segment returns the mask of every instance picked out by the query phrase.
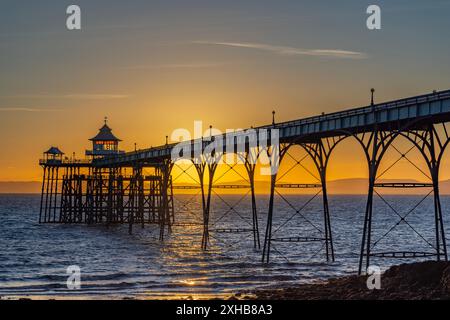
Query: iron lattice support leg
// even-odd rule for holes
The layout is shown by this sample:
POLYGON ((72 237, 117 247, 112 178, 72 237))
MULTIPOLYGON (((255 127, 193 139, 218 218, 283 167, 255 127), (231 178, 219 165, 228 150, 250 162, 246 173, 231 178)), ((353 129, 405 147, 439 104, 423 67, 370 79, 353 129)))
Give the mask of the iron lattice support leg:
POLYGON ((113 205, 114 197, 114 188, 115 176, 113 171, 112 170, 109 172, 108 183, 108 187, 107 206, 107 226, 108 226, 112 223, 113 219, 113 211, 114 203, 113 205))
POLYGON ((133 168, 133 174, 130 180, 129 191, 129 209, 128 216, 129 230, 129 234, 132 234, 133 225, 135 221, 135 217, 136 205, 138 205, 137 201, 136 201, 139 196, 139 180, 142 173, 142 172, 140 168, 133 168))
POLYGON ((253 235, 254 249, 260 249, 261 247, 260 240, 259 225, 257 209, 256 201, 255 182, 255 176, 256 164, 260 154, 260 149, 258 148, 251 150, 249 147, 245 154, 241 159, 243 159, 248 176, 248 180, 250 189, 251 197, 252 222, 252 229, 253 235))
POLYGON ((435 214, 435 229, 436 245, 436 249, 437 261, 441 261, 441 256, 446 262, 448 259, 447 255, 446 242, 443 222, 442 215, 442 210, 440 201, 439 188, 438 176, 437 171, 438 171, 436 167, 432 175, 433 179, 434 206, 435 214), (441 248, 441 240, 442 242, 442 251, 441 248))
POLYGON ((365 214, 363 231, 361 248, 360 255, 358 273, 360 276, 362 273, 362 268, 365 256, 366 260, 366 271, 369 266, 370 262, 370 241, 372 218, 373 200, 375 179, 373 177, 369 177, 369 186, 366 207, 365 214))
POLYGON ((39 223, 42 223, 42 217, 43 207, 45 188, 46 180, 47 168, 48 167, 44 166, 43 171, 43 177, 41 189, 40 207, 39 219, 39 223))
POLYGON ((85 207, 85 223, 90 224, 94 223, 94 218, 95 190, 94 192, 95 186, 95 176, 92 169, 90 167, 89 170, 86 181, 85 207))
POLYGON ((82 175, 81 176, 79 170, 77 170, 77 175, 75 181, 76 185, 75 186, 75 196, 76 216, 76 223, 83 223, 83 181, 84 179, 82 175))
POLYGON ((212 163, 208 163, 204 160, 200 163, 193 163, 197 171, 199 178, 202 199, 203 223, 203 230, 201 246, 202 250, 206 250, 209 240, 209 223, 211 203, 211 198, 212 190, 214 179, 214 175, 218 164, 212 161, 212 163), (204 181, 206 169, 208 169, 208 177, 209 175, 207 191, 205 187, 204 181))
POLYGON ((270 255, 270 250, 272 235, 272 226, 273 214, 274 202, 274 198, 276 179, 277 176, 275 172, 271 176, 271 181, 270 196, 269 201, 268 212, 266 228, 264 244, 263 249, 262 262, 265 263, 269 263, 270 255))
POLYGON ((172 225, 175 224, 175 207, 174 200, 173 185, 172 178, 173 177, 169 176, 169 185, 168 190, 170 190, 170 195, 169 200, 170 198, 169 205, 169 213, 170 222, 168 227, 170 232, 172 231, 172 225))
POLYGON ((159 237, 160 241, 164 241, 165 226, 167 225, 168 229, 168 233, 171 233, 172 229, 172 221, 170 212, 172 208, 169 197, 169 190, 171 187, 170 179, 171 177, 171 172, 173 167, 173 163, 169 160, 167 160, 160 169, 161 179, 161 199, 162 203, 159 217, 160 231, 160 235, 159 237))
POLYGON ((66 210, 67 192, 67 170, 66 168, 65 173, 62 178, 61 195, 60 204, 59 223, 61 223, 65 221, 66 210))
POLYGON ((363 144, 369 168, 369 184, 364 223, 359 263, 358 274, 361 275, 364 258, 366 259, 366 266, 365 264, 366 271, 370 264, 371 244, 372 223, 373 201, 375 183, 378 165, 389 144, 385 146, 383 143, 379 144, 379 133, 375 124, 375 130, 371 135, 367 145, 363 144), (379 151, 382 146, 384 147, 380 156, 379 151), (372 146, 371 152, 369 151, 372 146))
POLYGON ((58 190, 59 173, 59 169, 57 166, 55 169, 56 173, 55 182, 55 190, 53 206, 53 222, 56 223, 57 206, 58 190))
MULTIPOLYGON (((430 125, 428 129, 429 139, 429 147, 430 159, 429 163, 433 187, 434 198, 435 220, 436 246, 437 260, 440 261, 442 257, 446 261, 448 261, 445 233, 442 213, 442 209, 440 200, 439 185, 439 175, 440 161, 442 157, 445 147, 441 147, 438 155, 436 150, 438 145, 443 146, 443 143, 437 144, 439 140, 439 136, 433 125, 430 125), (441 243, 442 245, 442 253, 441 250, 441 243)), ((449 138, 446 130, 445 130, 447 141, 448 143, 449 138)))
POLYGON ((141 171, 137 180, 138 184, 137 189, 138 193, 138 216, 140 220, 141 224, 141 228, 145 228, 144 211, 144 179, 141 171))
POLYGON ((52 192, 50 191, 53 173, 53 167, 51 167, 47 170, 46 183, 45 199, 44 212, 44 216, 43 221, 44 223, 48 222, 48 217, 50 209, 49 208, 49 194, 52 192))
POLYGON ((207 249, 207 245, 209 241, 209 220, 210 216, 211 200, 211 196, 212 190, 215 171, 217 167, 217 164, 210 164, 208 165, 209 179, 207 195, 206 204, 206 208, 204 211, 204 225, 202 241, 202 249, 205 250, 207 249))
POLYGON ((168 226, 168 232, 171 232, 170 221, 168 218, 167 220, 169 207, 168 198, 168 174, 164 172, 163 174, 162 181, 162 212, 160 222, 160 239, 162 242, 164 238, 165 228, 166 223, 168 226))
POLYGON ((123 177, 121 173, 118 177, 117 182, 116 204, 116 206, 117 213, 116 214, 117 220, 118 222, 123 223, 124 219, 124 196, 123 177))
POLYGON ((50 192, 48 206, 48 211, 46 215, 47 217, 47 222, 51 223, 52 222, 51 218, 52 212, 52 208, 54 192, 54 180, 56 168, 54 167, 52 167, 50 177, 50 192))
POLYGON ((324 217, 325 242, 326 256, 327 262, 331 260, 333 263, 335 260, 335 258, 333 242, 331 224, 331 220, 329 210, 328 197, 326 183, 326 179, 325 168, 320 174, 321 180, 323 201, 324 217))
POLYGON ((256 249, 260 249, 261 245, 260 244, 260 238, 259 231, 258 218, 256 202, 255 187, 254 175, 255 171, 255 165, 252 165, 252 166, 251 170, 248 170, 249 178, 251 193, 252 216, 252 226, 253 232, 254 248, 256 249))

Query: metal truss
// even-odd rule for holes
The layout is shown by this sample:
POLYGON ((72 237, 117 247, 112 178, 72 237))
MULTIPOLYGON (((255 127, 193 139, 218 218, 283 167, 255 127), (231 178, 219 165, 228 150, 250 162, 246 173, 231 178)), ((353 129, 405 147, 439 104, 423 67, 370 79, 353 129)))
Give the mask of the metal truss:
POLYGON ((344 139, 346 135, 341 136, 319 139, 307 143, 303 142, 291 142, 282 144, 277 148, 268 149, 269 156, 274 160, 279 162, 274 165, 280 165, 283 159, 289 157, 295 162, 293 166, 287 170, 284 174, 278 177, 278 173, 276 170, 272 172, 271 179, 271 187, 265 237, 262 259, 262 261, 268 263, 270 258, 270 251, 273 246, 272 242, 315 242, 319 241, 323 242, 320 252, 324 246, 326 261, 334 261, 335 258, 329 209, 326 182, 326 170, 331 153, 339 142, 344 139), (303 220, 314 228, 320 235, 320 237, 291 237, 293 236, 273 237, 279 231, 296 216, 300 216, 303 220), (293 188, 300 188, 307 189, 315 188, 319 190, 299 208, 292 204, 291 201, 280 192, 279 189, 290 189, 293 188), (323 229, 311 222, 303 213, 309 203, 315 199, 320 194, 322 194, 323 206, 323 229), (277 194, 295 213, 287 218, 276 230, 272 230, 274 206, 274 198, 277 194), (317 182, 312 184, 298 183, 279 183, 277 182, 296 167, 300 167, 313 177, 317 182), (298 145, 306 151, 307 155, 299 159, 296 158, 289 153, 289 149, 294 145, 298 145), (307 158, 312 159, 319 174, 318 176, 301 163, 307 158))
POLYGON ((364 260, 366 269, 370 266, 370 257, 383 258, 406 258, 429 257, 434 256, 438 261, 442 259, 447 260, 447 251, 439 192, 439 170, 444 151, 450 140, 447 129, 446 124, 429 125, 417 127, 412 123, 401 128, 387 131, 379 130, 375 123, 375 130, 368 135, 368 139, 365 139, 365 134, 357 138, 364 150, 369 166, 369 186, 364 223, 358 274, 363 272, 364 260), (373 252, 375 246, 401 224, 405 224, 420 238, 432 248, 433 252, 411 251, 373 252), (380 188, 427 188, 431 190, 422 198, 405 214, 400 213, 376 190, 380 188), (435 244, 431 243, 405 219, 431 194, 434 200, 435 244), (378 239, 373 242, 372 235, 373 201, 374 195, 378 196, 385 205, 400 219, 378 239), (426 183, 405 182, 387 183, 377 182, 383 175, 394 167, 400 160, 405 160, 416 169, 421 172, 426 179, 431 181, 426 183), (381 160, 389 148, 394 149, 399 155, 398 159, 391 164, 383 172, 378 173, 381 160), (414 149, 419 151, 425 161, 429 172, 423 170, 407 155, 414 149), (397 137, 405 137, 413 146, 402 153, 393 143, 397 137))
MULTIPOLYGON (((217 241, 222 242, 217 236, 211 235, 211 231, 216 234, 229 233, 248 233, 253 236, 253 244, 255 249, 260 249, 260 240, 256 202, 255 185, 255 174, 256 162, 260 152, 259 146, 256 150, 246 150, 240 153, 232 154, 238 158, 233 163, 227 163, 225 153, 203 154, 199 157, 190 160, 191 164, 186 168, 182 168, 178 163, 173 164, 182 171, 172 179, 174 182, 183 175, 187 175, 196 185, 178 186, 174 186, 175 189, 186 190, 199 190, 199 192, 184 202, 178 201, 185 209, 195 198, 199 193, 201 197, 202 211, 202 224, 203 228, 201 248, 206 251, 211 237, 217 241), (238 200, 232 203, 215 190, 220 189, 249 189, 238 200), (249 228, 239 227, 221 227, 220 223, 224 218, 232 213, 245 223, 249 224, 249 228), (214 221, 210 221, 210 215, 212 208, 212 195, 228 208, 214 221), (244 199, 250 195, 251 199, 252 223, 249 223, 246 218, 237 209, 244 199), (249 185, 240 185, 221 183, 219 181, 231 172, 235 172, 249 185), (242 163, 246 170, 247 176, 242 175, 236 168, 238 163, 242 163), (226 170, 217 177, 215 177, 216 171, 219 165, 227 166, 226 170), (188 172, 192 168, 196 168, 197 178, 188 172)), ((192 216, 196 217, 195 213, 187 212, 192 216)))

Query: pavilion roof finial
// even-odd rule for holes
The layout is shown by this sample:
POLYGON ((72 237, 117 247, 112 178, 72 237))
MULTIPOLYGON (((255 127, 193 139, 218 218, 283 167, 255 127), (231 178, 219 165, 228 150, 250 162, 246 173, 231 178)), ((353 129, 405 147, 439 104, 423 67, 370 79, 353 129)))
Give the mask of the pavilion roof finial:
POLYGON ((104 118, 104 126, 99 129, 99 133, 94 137, 88 140, 95 141, 121 141, 121 140, 113 135, 112 132, 111 128, 107 125, 108 118, 106 115, 104 118))

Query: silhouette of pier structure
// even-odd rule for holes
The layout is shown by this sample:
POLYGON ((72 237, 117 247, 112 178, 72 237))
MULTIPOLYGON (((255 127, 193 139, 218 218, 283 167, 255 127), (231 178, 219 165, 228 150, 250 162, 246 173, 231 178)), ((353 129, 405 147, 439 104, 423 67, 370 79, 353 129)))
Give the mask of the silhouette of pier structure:
MULTIPOLYGON (((269 262, 274 243, 321 243, 327 262, 335 260, 327 187, 327 168, 331 154, 339 143, 349 138, 354 139, 362 149, 369 168, 367 197, 359 259, 359 273, 366 271, 372 258, 409 258, 432 257, 438 260, 448 260, 442 208, 439 192, 439 171, 444 153, 450 140, 447 124, 450 120, 450 90, 437 92, 381 103, 373 103, 374 89, 368 106, 279 123, 275 123, 275 112, 271 124, 224 135, 213 135, 185 142, 190 148, 188 153, 178 150, 179 144, 169 144, 166 137, 165 145, 129 152, 119 151, 119 139, 115 137, 106 122, 96 137, 92 138, 92 149, 86 152, 87 160, 68 159, 57 147, 50 148, 39 162, 44 171, 42 187, 39 223, 128 223, 130 234, 134 225, 159 224, 159 237, 162 241, 167 233, 171 233, 176 220, 174 201, 174 189, 197 189, 201 200, 202 249, 207 250, 211 232, 233 233, 248 232, 253 236, 253 244, 256 249, 262 248, 262 262, 269 262), (433 198, 434 242, 429 244, 430 251, 393 250, 389 251, 378 251, 376 246, 381 239, 373 239, 374 198, 378 197, 392 209, 399 219, 381 238, 385 237, 400 224, 407 224, 415 234, 423 238, 406 220, 411 211, 401 214, 386 201, 378 190, 383 188, 409 189, 414 188, 427 188, 429 196, 433 198), (248 228, 240 227, 210 228, 211 196, 219 196, 216 189, 246 189, 251 201, 251 221, 248 228), (393 166, 380 171, 380 164, 388 149, 393 149, 399 153, 399 159, 405 159, 414 165, 407 155, 413 149, 418 150, 426 163, 427 171, 417 168, 428 178, 429 182, 380 182, 379 178, 393 166), (256 208, 255 175, 258 159, 264 155, 269 160, 270 172, 270 190, 267 208, 256 208), (223 165, 227 168, 226 172, 235 170, 235 164, 213 161, 218 158, 225 158, 226 154, 232 154, 239 158, 245 169, 247 175, 243 178, 249 185, 235 185, 216 182, 223 176, 215 177, 217 167, 223 165), (317 179, 315 183, 294 182, 286 183, 281 181, 281 173, 276 169, 290 157, 294 167, 302 167, 317 179), (196 185, 176 185, 172 170, 181 161, 188 161, 197 174, 195 178, 196 185), (278 230, 291 220, 297 217, 301 218, 315 230, 315 234, 301 235, 280 234, 278 230), (283 190, 295 190, 300 189, 315 190, 309 200, 299 207, 283 194, 283 190), (321 197, 322 204, 321 225, 313 222, 304 214, 310 201, 321 197), (274 230, 273 223, 278 218, 275 197, 285 202, 292 211, 292 215, 274 230), (260 236, 258 212, 267 213, 264 241, 260 243, 260 236), (401 152, 392 143, 401 137, 413 146, 406 152, 401 152), (311 159, 317 174, 312 173, 301 164, 304 158, 311 159), (301 148, 307 155, 300 159, 291 151, 295 148, 301 148), (143 169, 152 170, 152 174, 145 174, 143 169)), ((222 199, 231 212, 237 210, 239 204, 231 204, 222 199)), ((182 169, 180 174, 187 174, 186 169, 182 169)))

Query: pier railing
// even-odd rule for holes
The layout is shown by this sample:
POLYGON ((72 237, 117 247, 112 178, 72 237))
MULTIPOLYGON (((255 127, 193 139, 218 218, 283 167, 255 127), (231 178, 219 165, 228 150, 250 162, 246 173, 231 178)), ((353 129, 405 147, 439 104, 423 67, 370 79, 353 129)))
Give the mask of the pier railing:
MULTIPOLYGON (((257 131, 263 129, 279 129, 279 139, 284 140, 305 138, 315 135, 316 137, 341 135, 343 130, 348 131, 372 131, 374 123, 384 124, 415 119, 419 117, 428 118, 428 123, 440 122, 445 118, 449 118, 450 106, 450 90, 446 90, 422 95, 366 106, 349 109, 342 111, 267 125, 253 127, 257 131)), ((99 166, 116 165, 146 160, 170 157, 172 148, 176 146, 176 143, 172 143, 117 155, 115 157, 96 159, 93 164, 99 166)), ((223 138, 224 146, 230 141, 234 144, 235 140, 233 134, 227 134, 232 138, 228 140, 226 134, 216 135, 212 139, 223 138)), ((190 140, 191 145, 199 144, 203 146, 209 144, 209 139, 204 141, 203 138, 190 140)), ((243 132, 237 132, 233 133, 237 136, 243 132)))
POLYGON ((51 166, 58 165, 88 165, 92 164, 92 160, 88 159, 40 159, 39 162, 40 165, 53 165, 51 166))

